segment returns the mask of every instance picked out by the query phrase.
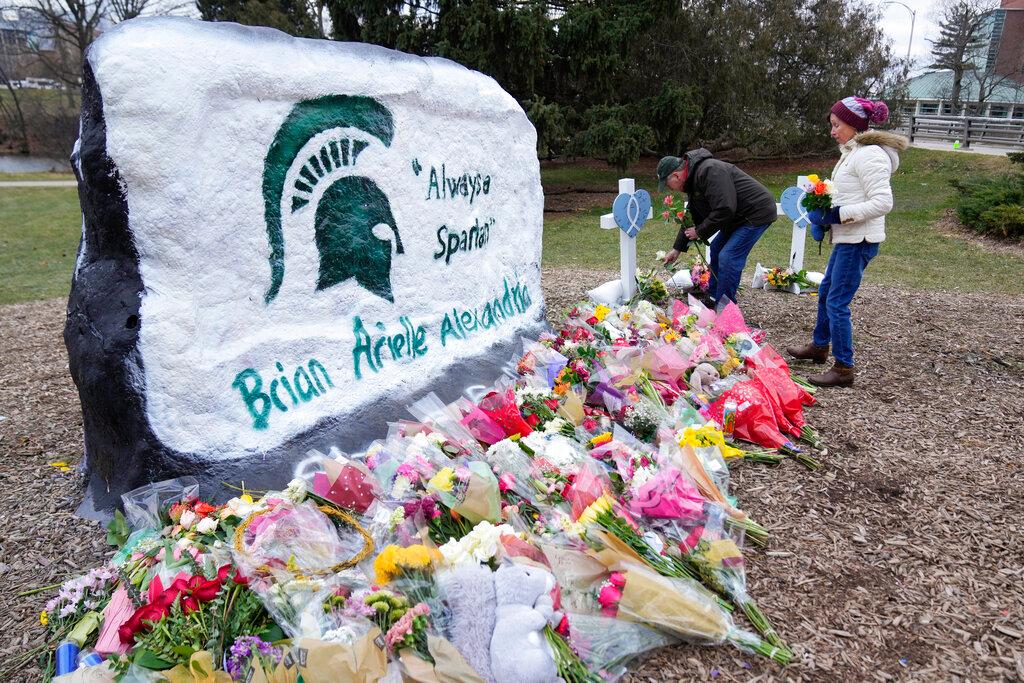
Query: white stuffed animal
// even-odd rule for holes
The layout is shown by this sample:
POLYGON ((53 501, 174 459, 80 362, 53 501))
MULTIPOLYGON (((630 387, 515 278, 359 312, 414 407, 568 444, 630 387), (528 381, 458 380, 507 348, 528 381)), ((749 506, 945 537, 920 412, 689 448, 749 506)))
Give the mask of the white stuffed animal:
POLYGON ((700 363, 693 369, 688 382, 691 389, 698 393, 707 393, 714 382, 720 379, 719 373, 715 367, 708 363, 700 363))
POLYGON ((501 566, 494 574, 496 608, 494 632, 491 641, 491 672, 496 683, 556 683, 560 681, 552 652, 542 632, 553 612, 550 592, 556 583, 553 575, 545 570, 532 566, 508 563, 501 566))
POLYGON ((491 644, 495 621, 496 604, 493 573, 490 568, 473 563, 466 563, 440 574, 438 578, 441 594, 451 610, 451 642, 478 674, 488 683, 495 683, 491 670, 491 644))

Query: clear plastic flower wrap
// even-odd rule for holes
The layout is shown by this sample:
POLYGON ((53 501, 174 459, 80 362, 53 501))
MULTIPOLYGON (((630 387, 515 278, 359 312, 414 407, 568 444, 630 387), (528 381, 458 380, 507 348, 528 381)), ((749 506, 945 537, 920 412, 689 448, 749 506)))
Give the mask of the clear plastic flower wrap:
POLYGON ((420 421, 431 426, 436 433, 443 434, 446 438, 443 442, 438 444, 442 451, 450 457, 482 456, 483 451, 477 439, 470 430, 466 428, 460 420, 461 416, 456 407, 449 407, 440 400, 437 395, 431 392, 407 407, 407 411, 420 421))
POLYGON ((785 665, 793 654, 782 647, 772 645, 755 634, 738 628, 729 613, 718 604, 714 597, 693 580, 663 576, 644 565, 625 562, 608 566, 609 573, 594 589, 604 615, 641 623, 673 636, 692 642, 713 645, 729 642, 742 650, 763 655, 785 665))
POLYGON ((525 339, 522 339, 523 353, 518 362, 517 369, 520 376, 526 378, 535 378, 547 388, 552 388, 558 375, 568 362, 568 358, 557 351, 536 341, 525 339))
POLYGON ((460 423, 475 439, 484 444, 492 445, 506 438, 505 432, 497 422, 479 408, 477 404, 467 398, 462 397, 454 405, 460 414, 460 423))
POLYGON ((728 522, 729 518, 721 506, 708 502, 704 507, 704 516, 698 520, 660 520, 655 527, 672 543, 672 551, 680 554, 683 560, 694 570, 702 584, 722 596, 727 598, 744 612, 757 631, 770 643, 785 648, 784 643, 768 617, 764 614, 747 591, 744 560, 742 550, 743 531, 731 528, 728 522))
POLYGON ((374 545, 369 533, 353 515, 329 506, 318 506, 311 501, 296 504, 270 493, 263 499, 269 506, 252 514, 236 528, 233 540, 233 558, 246 577, 324 577, 352 568, 374 551, 374 545))
POLYGON ((158 529, 163 526, 159 512, 173 503, 199 495, 199 482, 193 477, 181 477, 145 485, 122 494, 125 518, 130 528, 134 531, 147 528, 158 529))
POLYGON ((315 450, 307 452, 309 458, 319 457, 319 471, 313 472, 307 483, 307 488, 318 497, 359 514, 365 513, 374 502, 382 496, 381 486, 375 475, 367 466, 364 459, 358 456, 351 458, 342 453, 337 448, 332 448, 330 457, 315 450))
POLYGON ((675 636, 656 630, 638 622, 584 613, 566 613, 569 629, 569 642, 585 664, 605 681, 617 681, 627 673, 627 667, 634 659, 647 652, 680 642, 675 636))
POLYGON ((267 611, 288 637, 295 639, 302 638, 321 638, 329 632, 335 631, 334 636, 339 642, 351 641, 370 628, 371 624, 350 614, 344 614, 338 607, 337 595, 350 595, 363 580, 358 572, 320 577, 313 577, 280 570, 272 574, 250 578, 249 587, 260 599, 267 611))
POLYGON ((481 460, 458 459, 440 469, 427 483, 426 490, 438 497, 441 502, 453 512, 474 524, 483 520, 497 522, 500 518, 500 497, 498 480, 487 463, 481 460))

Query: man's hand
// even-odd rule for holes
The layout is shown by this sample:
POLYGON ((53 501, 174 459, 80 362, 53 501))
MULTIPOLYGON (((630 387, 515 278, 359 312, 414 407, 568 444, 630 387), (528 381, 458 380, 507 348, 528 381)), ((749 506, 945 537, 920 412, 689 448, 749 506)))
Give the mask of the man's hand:
POLYGON ((673 263, 678 259, 680 253, 677 249, 672 249, 666 254, 664 258, 665 265, 673 263))
POLYGON ((686 237, 691 240, 698 240, 698 234, 696 228, 691 226, 684 231, 686 237))
POLYGON ((834 206, 829 209, 813 209, 807 212, 808 220, 812 223, 823 226, 827 226, 841 223, 840 211, 838 206, 834 206))

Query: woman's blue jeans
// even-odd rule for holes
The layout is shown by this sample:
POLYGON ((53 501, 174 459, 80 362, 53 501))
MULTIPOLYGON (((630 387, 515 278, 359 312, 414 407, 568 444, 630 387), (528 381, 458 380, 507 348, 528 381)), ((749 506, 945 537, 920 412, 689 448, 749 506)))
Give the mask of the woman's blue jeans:
POLYGON ((725 306, 726 300, 735 302, 742 273, 751 250, 761 236, 768 228, 770 224, 759 226, 740 226, 725 237, 720 232, 710 243, 710 264, 711 274, 708 291, 720 306, 725 306))
POLYGON ((878 254, 880 244, 865 241, 857 244, 834 244, 822 283, 819 287, 817 320, 813 334, 813 344, 820 346, 832 345, 832 354, 838 362, 848 367, 854 365, 850 304, 861 282, 864 271, 871 260, 878 254))

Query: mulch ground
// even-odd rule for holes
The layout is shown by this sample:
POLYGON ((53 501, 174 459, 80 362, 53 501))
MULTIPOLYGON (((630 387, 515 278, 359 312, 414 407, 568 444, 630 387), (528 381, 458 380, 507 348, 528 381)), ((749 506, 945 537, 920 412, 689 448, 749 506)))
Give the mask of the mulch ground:
MULTIPOLYGON (((767 549, 749 552, 748 588, 798 655, 785 670, 729 647, 676 646, 647 655, 635 664, 630 681, 718 680, 723 681, 1024 680, 1024 530, 1020 515, 1024 492, 1024 302, 1010 297, 919 293, 865 285, 853 305, 859 375, 855 388, 823 391, 807 416, 828 443, 821 470, 810 472, 791 461, 774 468, 741 463, 733 470, 734 490, 747 512, 773 532, 767 549)), ((102 528, 73 516, 82 493, 79 475, 61 472, 49 463, 82 459, 81 417, 62 341, 64 301, 47 301, 0 308, 0 348, 4 349, 0 386, 0 580, 0 663, 42 640, 38 614, 50 593, 17 598, 19 592, 61 581, 106 559, 102 528)), ((776 348, 808 339, 817 301, 811 297, 747 291, 739 301, 750 320, 765 328, 776 348)), ((545 283, 552 317, 590 287, 615 276, 610 272, 546 270, 545 283)), ((26 668, 8 680, 38 681, 39 672, 26 668)))

